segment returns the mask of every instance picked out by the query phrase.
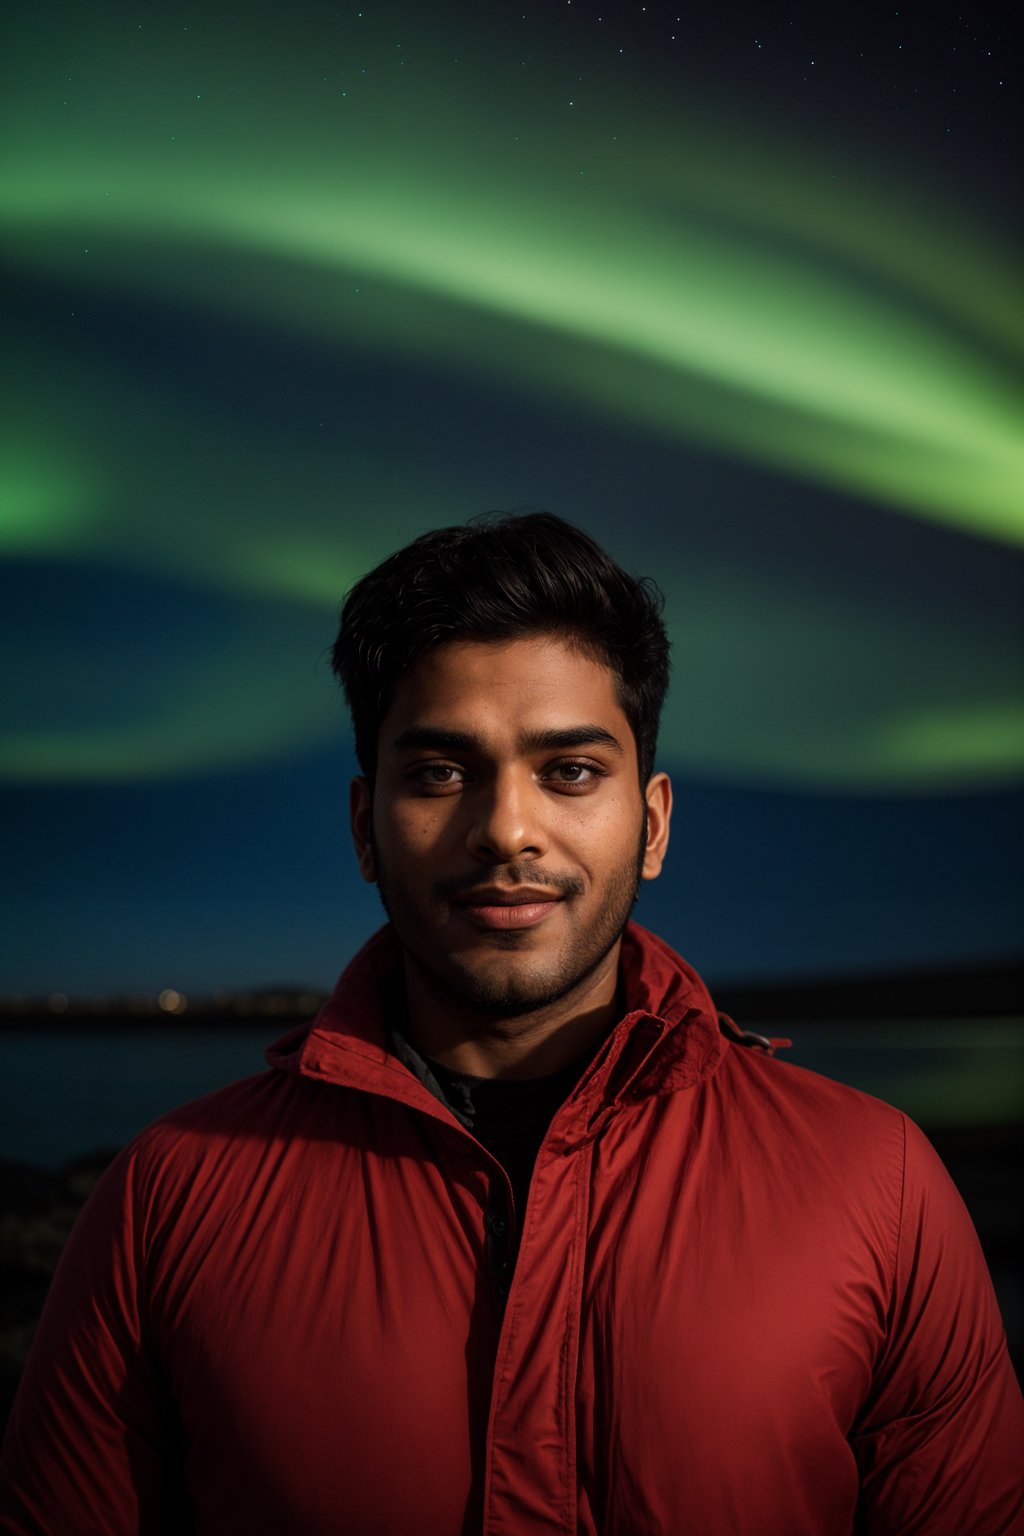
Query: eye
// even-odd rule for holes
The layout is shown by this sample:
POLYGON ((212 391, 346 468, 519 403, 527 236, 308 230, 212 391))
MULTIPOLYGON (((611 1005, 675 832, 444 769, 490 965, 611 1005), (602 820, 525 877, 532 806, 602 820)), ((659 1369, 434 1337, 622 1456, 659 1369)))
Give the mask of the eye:
POLYGON ((569 760, 556 763, 547 769, 542 777, 550 784, 561 792, 585 792, 594 789, 604 773, 597 765, 587 762, 569 760))
POLYGON ((461 769, 454 765, 445 763, 429 763, 420 765, 413 770, 411 777, 418 786, 429 793, 439 793, 460 787, 463 781, 461 769))

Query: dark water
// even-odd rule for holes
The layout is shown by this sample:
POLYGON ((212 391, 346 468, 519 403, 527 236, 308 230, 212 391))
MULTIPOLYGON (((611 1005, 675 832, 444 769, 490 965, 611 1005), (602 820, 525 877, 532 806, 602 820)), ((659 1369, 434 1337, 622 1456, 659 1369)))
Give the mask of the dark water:
MULTIPOLYGON (((160 1114, 229 1082, 264 1070, 264 1048, 286 1030, 272 1024, 265 1028, 185 1029, 171 1025, 134 1033, 103 1028, 0 1032, 0 1158, 57 1167, 98 1147, 119 1147, 160 1114)), ((795 1045, 781 1056, 872 1093, 904 1109, 923 1126, 983 1126, 1024 1121, 1024 1020, 950 1021, 801 1025, 791 1031, 795 1045)))

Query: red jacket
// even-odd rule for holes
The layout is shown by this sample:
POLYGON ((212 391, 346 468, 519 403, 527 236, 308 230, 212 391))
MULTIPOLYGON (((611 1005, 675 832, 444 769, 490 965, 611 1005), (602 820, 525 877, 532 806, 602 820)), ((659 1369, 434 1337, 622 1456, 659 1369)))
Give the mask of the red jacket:
POLYGON ((630 1007, 553 1121, 538 1156, 511 1291, 502 1310, 487 1257, 486 1213, 512 1198, 503 1170, 388 1047, 379 977, 395 963, 394 939, 384 929, 349 966, 320 1017, 269 1052, 271 1070, 212 1094, 157 1121, 117 1157, 77 1224, 56 1276, 6 1438, 2 1531, 77 1536, 159 1531, 159 1507, 183 1484, 202 1536, 593 1536, 844 1536, 856 1532, 980 1536, 1021 1530, 1022 1405, 978 1241, 960 1199, 924 1136, 893 1107, 729 1041, 698 976, 659 939, 631 926, 623 944, 623 976, 630 1007))

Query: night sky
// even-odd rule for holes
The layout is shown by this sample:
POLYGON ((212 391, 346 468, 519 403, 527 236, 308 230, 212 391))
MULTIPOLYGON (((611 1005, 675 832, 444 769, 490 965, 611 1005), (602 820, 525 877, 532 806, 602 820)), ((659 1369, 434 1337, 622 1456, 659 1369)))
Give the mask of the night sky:
POLYGON ((343 591, 370 565, 419 532, 491 509, 545 508, 578 522, 666 592, 675 671, 660 755, 677 788, 670 867, 637 911, 714 980, 978 963, 1019 952, 1024 931, 1024 475, 1019 184, 1021 75, 1007 14, 991 6, 860 7, 535 3, 309 5, 73 4, 16 7, 3 21, 0 195, 6 347, 0 486, 0 632, 5 933, 0 993, 328 984, 382 915, 356 874, 345 828, 350 728, 326 660, 343 591))

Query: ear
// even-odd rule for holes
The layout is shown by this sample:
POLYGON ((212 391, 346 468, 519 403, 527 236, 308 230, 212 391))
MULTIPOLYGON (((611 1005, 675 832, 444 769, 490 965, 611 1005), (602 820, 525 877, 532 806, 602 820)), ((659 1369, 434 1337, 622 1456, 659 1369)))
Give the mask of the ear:
POLYGON ((642 879, 649 880, 657 878, 661 871, 668 845, 672 802, 672 792, 670 780, 666 773, 660 772, 651 777, 645 792, 647 811, 647 844, 642 869, 642 879))
POLYGON ((372 829, 372 807, 369 784, 365 777, 358 776, 352 779, 350 787, 350 826, 360 872, 365 881, 373 884, 376 880, 376 868, 373 850, 372 829))

